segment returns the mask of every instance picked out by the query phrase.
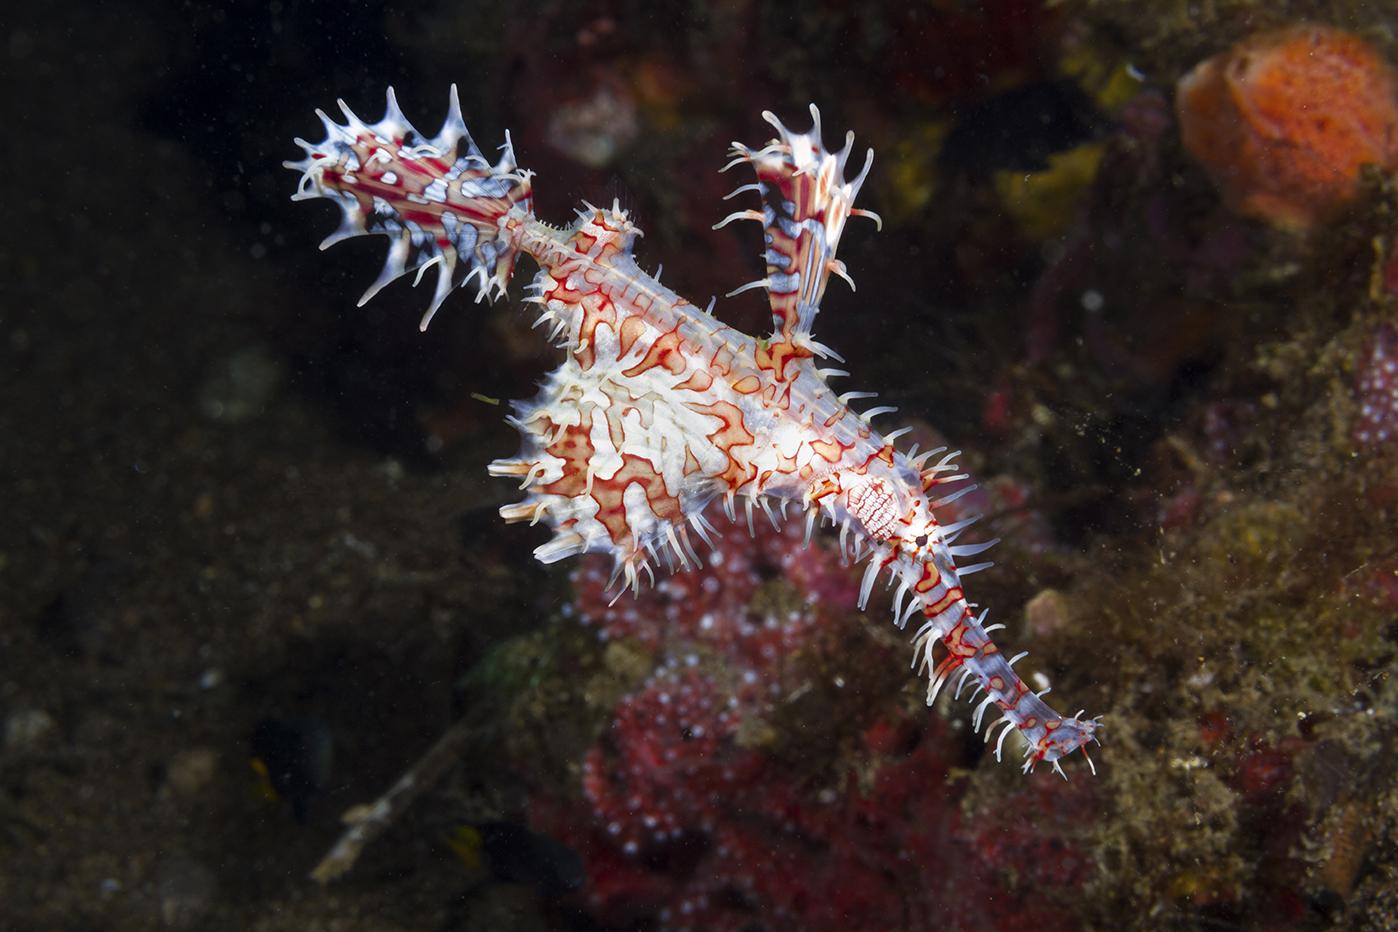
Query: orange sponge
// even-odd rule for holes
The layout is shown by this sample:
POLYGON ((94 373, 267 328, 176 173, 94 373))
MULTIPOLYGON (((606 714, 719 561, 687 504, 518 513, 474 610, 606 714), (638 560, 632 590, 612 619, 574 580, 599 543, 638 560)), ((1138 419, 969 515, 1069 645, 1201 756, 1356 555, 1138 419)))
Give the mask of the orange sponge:
POLYGON ((1364 40, 1337 29, 1315 25, 1302 25, 1251 36, 1230 50, 1201 63, 1179 81, 1176 104, 1184 145, 1208 172, 1232 210, 1301 232, 1326 219, 1356 193, 1360 166, 1369 162, 1389 171, 1398 165, 1398 80, 1392 67, 1364 40))

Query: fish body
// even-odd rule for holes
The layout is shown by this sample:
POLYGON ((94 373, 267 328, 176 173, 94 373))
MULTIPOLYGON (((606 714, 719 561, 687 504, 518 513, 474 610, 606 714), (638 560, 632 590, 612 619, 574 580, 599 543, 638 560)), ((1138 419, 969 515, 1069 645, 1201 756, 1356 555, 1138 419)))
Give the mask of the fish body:
POLYGON ((346 108, 343 126, 321 113, 328 137, 317 145, 297 139, 307 158, 285 164, 303 175, 295 198, 330 198, 342 207, 342 225, 321 247, 350 236, 376 232, 391 238, 388 261, 360 304, 400 275, 436 270, 436 286, 422 329, 453 289, 475 280, 478 298, 504 295, 518 256, 529 255, 539 268, 524 297, 564 358, 532 401, 517 404, 511 421, 523 437, 518 455, 491 463, 490 474, 518 480, 525 498, 500 510, 506 521, 546 522, 554 536, 534 553, 545 564, 586 552, 607 552, 623 585, 638 591, 659 569, 704 571, 696 545, 718 533, 703 513, 718 498, 732 520, 779 522, 796 508, 810 532, 822 520, 840 527, 841 545, 868 562, 860 593, 861 608, 884 571, 897 586, 895 620, 900 628, 918 616, 914 661, 929 673, 928 704, 955 674, 957 695, 969 679, 984 696, 973 715, 977 729, 992 704, 999 710, 997 758, 1011 730, 1025 739, 1025 769, 1058 759, 1095 739, 1097 720, 1059 715, 1022 681, 988 635, 984 613, 972 612, 961 579, 990 564, 957 565, 991 544, 957 545, 967 521, 943 526, 934 513, 961 493, 939 496, 938 488, 961 480, 951 455, 899 451, 870 421, 892 408, 851 409, 866 393, 837 394, 827 382, 846 373, 819 367, 835 353, 810 334, 830 275, 850 280, 835 251, 848 218, 874 215, 853 205, 872 164, 872 149, 853 178, 845 176, 854 134, 836 152, 824 147, 816 108, 812 130, 797 134, 764 112, 778 135, 758 150, 735 143, 728 168, 748 166, 757 178, 728 196, 756 193, 762 206, 738 211, 722 221, 751 220, 763 224, 767 275, 737 291, 760 286, 768 292, 774 331, 762 340, 739 332, 671 290, 637 266, 632 247, 641 234, 625 210, 585 205, 569 227, 555 227, 533 216, 531 174, 518 168, 508 136, 498 163, 489 164, 467 134, 453 87, 448 118, 439 134, 429 140, 407 124, 390 89, 384 119, 367 125, 346 108))

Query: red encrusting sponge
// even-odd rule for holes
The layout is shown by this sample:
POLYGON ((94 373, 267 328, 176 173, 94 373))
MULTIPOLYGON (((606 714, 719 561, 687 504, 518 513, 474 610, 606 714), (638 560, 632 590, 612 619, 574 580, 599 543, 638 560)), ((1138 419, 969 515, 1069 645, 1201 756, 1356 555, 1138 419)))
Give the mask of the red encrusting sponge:
POLYGON ((1398 77, 1389 63, 1364 39, 1331 27, 1309 24, 1254 35, 1196 66, 1178 83, 1176 105, 1184 146, 1211 176, 1231 210, 1302 233, 1329 218, 1357 193, 1361 165, 1372 164, 1389 171, 1398 166, 1398 77))

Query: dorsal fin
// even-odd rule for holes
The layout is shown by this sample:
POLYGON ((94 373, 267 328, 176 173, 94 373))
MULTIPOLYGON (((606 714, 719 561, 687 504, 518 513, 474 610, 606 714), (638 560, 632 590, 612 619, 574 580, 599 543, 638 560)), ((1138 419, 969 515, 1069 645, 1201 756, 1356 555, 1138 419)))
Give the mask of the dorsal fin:
POLYGON ((811 131, 797 134, 788 129, 769 111, 762 116, 777 129, 778 137, 757 151, 735 142, 732 151, 734 158, 724 170, 740 163, 751 163, 759 181, 739 188, 731 196, 754 189, 762 193, 763 210, 740 211, 724 219, 718 227, 739 218, 763 221, 767 277, 737 290, 765 286, 773 309, 774 332, 770 342, 777 378, 785 377, 785 360, 819 354, 820 348, 810 341, 811 328, 830 275, 835 273, 854 286, 835 254, 845 222, 851 214, 866 215, 878 221, 877 215, 853 208, 854 198, 872 166, 873 152, 868 150, 862 169, 852 180, 845 180, 844 169, 853 147, 853 133, 847 133, 844 147, 836 153, 826 149, 821 139, 819 111, 812 103, 810 110, 814 122, 811 131))

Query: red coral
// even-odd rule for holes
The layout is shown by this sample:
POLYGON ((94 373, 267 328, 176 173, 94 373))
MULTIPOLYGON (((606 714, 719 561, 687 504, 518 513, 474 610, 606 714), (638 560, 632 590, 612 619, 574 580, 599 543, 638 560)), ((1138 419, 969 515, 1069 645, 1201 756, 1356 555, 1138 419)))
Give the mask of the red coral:
MULTIPOLYGON (((828 541, 805 545, 799 521, 775 530, 759 513, 751 536, 742 528, 721 536, 704 572, 677 574, 637 597, 604 593, 609 567, 590 562, 575 575, 578 614, 604 637, 643 646, 655 655, 658 667, 644 686, 620 700, 610 726, 582 761, 582 809, 536 798, 534 823, 582 853, 587 866, 589 910, 608 928, 650 927, 741 932, 768 929, 844 930, 851 928, 1012 928, 1027 916, 1042 929, 1063 926, 1056 903, 1030 908, 1002 896, 1006 873, 1046 884, 1078 882, 1086 864, 1063 839, 1063 821, 1044 816, 1019 836, 991 843, 992 835, 1017 831, 999 821, 990 836, 963 820, 959 811, 964 784, 948 779, 965 746, 937 719, 915 721, 889 710, 863 732, 866 783, 831 768, 797 776, 775 756, 740 742, 740 727, 770 712, 785 684, 812 685, 811 677, 785 668, 814 631, 852 623, 857 571, 844 565, 828 541), (775 609, 793 593, 805 594, 794 609, 775 609)), ((1036 798, 1032 804, 1052 811, 1049 800, 1036 798)))
MULTIPOLYGON (((954 834, 958 794, 944 791, 952 743, 939 732, 925 736, 913 751, 881 770, 872 791, 865 795, 851 784, 843 791, 809 788, 770 762, 751 755, 731 767, 733 749, 720 743, 711 762, 683 755, 686 777, 694 781, 682 798, 669 796, 669 811, 689 810, 689 824, 659 840, 615 843, 629 831, 629 822, 615 819, 578 848, 586 852, 591 883, 589 900, 599 919, 619 928, 648 915, 668 929, 743 930, 782 928, 841 930, 853 927, 922 929, 940 926, 947 913, 928 890, 965 892, 972 879, 960 874, 954 834)), ((652 772, 633 756, 626 783, 607 781, 599 819, 635 804, 649 812, 658 791, 669 794, 677 771, 667 766, 652 772)), ((578 830, 565 825, 550 828, 577 844, 578 830)), ((629 746, 632 753, 649 744, 649 738, 629 746)))
POLYGON ((936 719, 920 731, 897 715, 868 732, 875 769, 867 790, 849 778, 841 788, 804 782, 761 753, 740 748, 733 739, 743 704, 727 700, 697 670, 665 670, 642 690, 622 702, 611 730, 586 756, 584 785, 592 816, 536 803, 535 815, 544 827, 584 854, 589 876, 588 902, 594 915, 610 929, 657 925, 663 929, 746 930, 797 928, 818 932, 858 928, 941 929, 1074 928, 1073 895, 1095 870, 1071 839, 1095 812, 1095 784, 1084 780, 1069 787, 1032 782, 968 820, 960 810, 965 783, 950 779, 963 745, 936 719))

